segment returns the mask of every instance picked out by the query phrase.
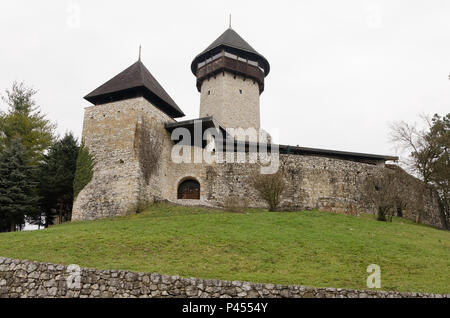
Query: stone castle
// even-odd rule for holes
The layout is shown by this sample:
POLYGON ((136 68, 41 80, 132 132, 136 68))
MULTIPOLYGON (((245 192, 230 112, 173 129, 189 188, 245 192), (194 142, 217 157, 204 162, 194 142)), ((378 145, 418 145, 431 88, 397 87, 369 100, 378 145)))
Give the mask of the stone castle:
MULTIPOLYGON (((269 62, 230 27, 216 40, 193 60, 191 69, 196 78, 196 85, 200 95, 200 117, 194 120, 178 121, 185 114, 143 64, 140 60, 86 96, 86 100, 94 105, 85 109, 82 141, 96 160, 92 179, 75 199, 72 220, 88 220, 132 214, 144 206, 162 200, 185 205, 201 205, 221 207, 230 199, 245 201, 250 207, 266 207, 247 179, 260 168, 260 163, 240 162, 174 162, 172 155, 176 142, 182 140, 172 137, 181 129, 197 135, 195 127, 200 126, 200 140, 207 129, 214 129, 227 139, 230 128, 254 129, 260 131, 260 97, 265 87, 265 78, 270 72, 269 62)), ((287 186, 282 195, 281 205, 284 210, 318 209, 334 212, 354 214, 361 212, 376 213, 375 208, 363 200, 362 189, 365 178, 387 169, 386 162, 397 161, 398 157, 281 145, 276 145, 279 151, 279 164, 287 181, 287 186)), ((436 197, 430 196, 426 198, 424 223, 442 228, 436 197)), ((192 150, 191 155, 206 149, 208 143, 183 139, 184 145, 192 150)), ((247 158, 252 155, 246 139, 243 154, 247 158)), ((403 216, 412 219, 416 219, 412 212, 404 211, 403 216)), ((419 182, 412 176, 408 182, 419 182)), ((239 156, 236 149, 231 156, 239 156)))

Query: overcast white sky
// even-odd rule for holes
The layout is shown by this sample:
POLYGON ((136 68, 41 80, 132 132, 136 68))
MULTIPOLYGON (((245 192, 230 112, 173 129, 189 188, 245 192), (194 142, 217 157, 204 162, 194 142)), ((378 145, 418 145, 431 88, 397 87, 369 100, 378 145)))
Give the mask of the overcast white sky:
POLYGON ((51 120, 56 121, 61 134, 68 130, 81 137, 84 107, 91 105, 82 97, 137 61, 139 44, 143 46, 142 61, 191 120, 198 117, 200 98, 190 66, 192 59, 228 28, 228 14, 233 14, 233 28, 271 63, 271 72, 266 79, 266 88, 261 97, 262 126, 270 131, 279 130, 279 142, 293 145, 382 154, 396 154, 389 141, 388 123, 396 120, 417 121, 420 113, 441 113, 450 112, 450 0, 378 0, 214 1, 179 1, 43 0, 39 1, 0 0, 0 91, 8 88, 14 80, 23 81, 39 90, 37 97, 38 103, 51 120))

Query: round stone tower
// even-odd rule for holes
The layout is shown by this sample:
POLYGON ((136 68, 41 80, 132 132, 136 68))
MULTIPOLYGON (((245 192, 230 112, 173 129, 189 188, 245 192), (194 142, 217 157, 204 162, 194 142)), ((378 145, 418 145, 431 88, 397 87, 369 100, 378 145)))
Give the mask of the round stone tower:
POLYGON ((269 62, 230 27, 216 40, 193 60, 191 68, 197 79, 197 88, 201 94, 200 111, 200 117, 207 117, 212 116, 227 128, 251 128, 260 129, 260 105, 259 98, 264 89, 264 80, 270 70, 269 62))

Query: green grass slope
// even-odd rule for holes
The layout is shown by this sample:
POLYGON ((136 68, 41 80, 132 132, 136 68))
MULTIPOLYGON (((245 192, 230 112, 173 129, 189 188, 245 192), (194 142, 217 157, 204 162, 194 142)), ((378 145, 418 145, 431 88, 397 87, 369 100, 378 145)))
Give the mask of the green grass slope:
POLYGON ((315 211, 291 213, 270 213, 255 209, 246 214, 240 214, 197 208, 178 207, 166 204, 158 204, 138 215, 104 220, 64 224, 41 231, 0 234, 0 256, 5 257, 65 264, 76 264, 85 267, 159 273, 187 277, 248 281, 263 283, 296 284, 319 287, 366 289, 367 269, 368 264, 377 264, 381 266, 382 290, 390 290, 441 293, 450 293, 450 233, 415 224, 402 219, 395 219, 393 223, 376 222, 373 216, 364 215, 357 217, 315 211))

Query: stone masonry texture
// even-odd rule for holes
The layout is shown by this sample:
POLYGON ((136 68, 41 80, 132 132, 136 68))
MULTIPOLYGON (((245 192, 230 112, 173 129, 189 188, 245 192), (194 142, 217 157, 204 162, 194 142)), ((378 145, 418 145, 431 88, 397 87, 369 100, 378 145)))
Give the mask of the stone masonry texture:
POLYGON ((260 95, 258 83, 250 79, 224 72, 203 81, 201 89, 200 117, 205 117, 212 116, 223 124, 227 128, 250 128, 260 129, 260 95))
MULTIPOLYGON (((145 121, 151 124, 154 130, 162 133, 161 141, 171 142, 170 137, 164 129, 164 123, 175 121, 142 98, 136 98, 102 105, 89 107, 85 111, 82 140, 95 159, 94 175, 92 180, 80 193, 74 203, 72 221, 85 220, 131 214, 136 212, 142 199, 153 198, 148 194, 149 186, 143 182, 142 172, 140 167, 136 145, 138 139, 137 132, 140 125, 145 121)), ((151 190, 155 193, 157 184, 155 182, 151 190)))
MULTIPOLYGON (((175 121, 141 97, 127 100, 87 108, 85 112, 83 131, 83 141, 95 158, 96 162, 93 179, 80 193, 74 203, 72 221, 91 220, 137 213, 139 209, 156 201, 168 201, 180 204, 222 207, 229 198, 240 199, 247 202, 249 207, 265 208, 266 204, 260 198, 249 182, 250 176, 260 168, 259 164, 236 163, 176 163, 172 161, 173 142, 170 135, 164 127, 164 123, 175 121), (157 167, 150 177, 144 178, 139 153, 140 142, 139 132, 143 126, 152 128, 152 136, 150 142, 161 142, 161 152, 157 163, 157 167), (177 190, 180 183, 188 179, 196 179, 200 184, 200 202, 181 202, 177 200, 177 190)), ((363 213, 376 214, 376 209, 367 202, 363 195, 364 182, 367 177, 382 173, 384 166, 326 157, 299 155, 280 155, 280 166, 287 182, 287 187, 282 194, 281 207, 284 211, 295 211, 316 209, 326 211, 356 215, 363 213)), ((442 229, 443 227, 436 195, 431 193, 424 197, 425 212, 421 222, 442 229)), ((412 197, 416 195, 413 184, 421 181, 405 173, 405 184, 412 197)), ((417 216, 411 211, 402 211, 405 218, 415 220, 417 216)), ((203 149, 190 147, 191 156, 203 149)), ((245 81, 246 85, 251 85, 251 81, 245 81)), ((208 85, 206 80, 203 85, 208 85)))
POLYGON ((211 280, 145 273, 81 268, 79 281, 68 266, 4 258, 0 258, 0 298, 450 298, 450 294, 426 294, 411 292, 387 292, 371 290, 366 291, 335 288, 316 288, 301 286, 287 286, 271 284, 259 284, 247 282, 211 280))

